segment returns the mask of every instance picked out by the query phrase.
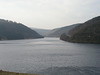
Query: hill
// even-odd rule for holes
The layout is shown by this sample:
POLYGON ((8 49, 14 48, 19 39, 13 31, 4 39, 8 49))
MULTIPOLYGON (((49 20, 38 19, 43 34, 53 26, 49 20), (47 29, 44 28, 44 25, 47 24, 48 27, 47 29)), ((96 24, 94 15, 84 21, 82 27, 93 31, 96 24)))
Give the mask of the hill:
POLYGON ((63 27, 54 29, 47 33, 45 36, 50 37, 60 37, 61 35, 62 34, 66 32, 66 34, 72 29, 77 26, 81 24, 74 24, 72 25, 63 27))
POLYGON ((49 29, 45 29, 33 28, 31 26, 31 29, 39 33, 40 35, 45 36, 50 30, 49 29))
POLYGON ((38 33, 32 30, 26 26, 20 23, 18 23, 6 20, 2 19, 0 19, 0 40, 11 40, 24 39, 31 39, 38 38, 42 38, 44 37, 38 34, 38 33))
POLYGON ((96 17, 87 21, 79 26, 78 26, 73 29, 67 34, 65 33, 61 35, 60 39, 66 41, 72 42, 85 43, 99 43, 100 45, 100 16, 96 17))

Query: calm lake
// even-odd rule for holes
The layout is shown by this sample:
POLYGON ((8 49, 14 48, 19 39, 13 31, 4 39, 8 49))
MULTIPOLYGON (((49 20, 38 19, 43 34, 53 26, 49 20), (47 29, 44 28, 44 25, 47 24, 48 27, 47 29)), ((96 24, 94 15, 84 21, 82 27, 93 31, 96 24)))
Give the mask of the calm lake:
POLYGON ((87 75, 92 75, 92 73, 96 73, 96 75, 100 75, 100 44, 83 44, 73 43, 65 42, 58 39, 60 38, 45 38, 43 39, 22 40, 16 40, 4 41, 0 41, 0 69, 8 71, 18 72, 29 73, 39 73, 43 74, 47 73, 48 75, 52 74, 53 75, 55 72, 55 75, 66 75, 65 71, 66 73, 70 69, 71 73, 68 74, 69 75, 78 75, 80 71, 81 72, 84 71, 84 74, 87 75), (57 71, 64 73, 62 74, 58 73, 57 71), (78 70, 78 72, 77 72, 73 70, 78 70), (86 72, 88 71, 86 70, 92 70, 90 71, 86 72), (72 73, 73 71, 73 74, 70 74, 72 73), (87 73, 89 74, 86 74, 87 73))

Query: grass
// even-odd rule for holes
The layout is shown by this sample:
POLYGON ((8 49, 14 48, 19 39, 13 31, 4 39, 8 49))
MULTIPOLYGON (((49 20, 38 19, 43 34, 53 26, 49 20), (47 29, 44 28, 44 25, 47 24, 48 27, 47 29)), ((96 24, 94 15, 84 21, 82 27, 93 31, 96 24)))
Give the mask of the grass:
POLYGON ((38 74, 29 74, 21 73, 9 72, 0 70, 0 75, 40 75, 38 74))

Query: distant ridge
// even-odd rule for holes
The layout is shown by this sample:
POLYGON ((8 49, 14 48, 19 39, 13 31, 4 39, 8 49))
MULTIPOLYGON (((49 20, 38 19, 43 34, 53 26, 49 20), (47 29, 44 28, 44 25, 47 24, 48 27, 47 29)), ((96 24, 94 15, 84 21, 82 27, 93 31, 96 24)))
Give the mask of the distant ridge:
POLYGON ((99 43, 100 45, 100 16, 96 17, 87 21, 79 26, 78 26, 73 29, 67 34, 65 33, 61 35, 60 39, 66 41, 72 42, 83 43, 99 43))
POLYGON ((51 30, 47 29, 42 29, 30 27, 31 29, 39 33, 40 35, 44 36, 51 30))
POLYGON ((31 39, 38 38, 42 38, 44 37, 38 34, 38 33, 24 25, 20 23, 17 23, 15 22, 2 19, 0 19, 0 40, 11 40, 24 39, 31 39))
POLYGON ((59 37, 64 33, 66 32, 66 34, 72 29, 77 26, 81 24, 80 23, 78 24, 74 24, 69 26, 65 26, 60 28, 56 28, 48 32, 45 36, 48 37, 59 37))

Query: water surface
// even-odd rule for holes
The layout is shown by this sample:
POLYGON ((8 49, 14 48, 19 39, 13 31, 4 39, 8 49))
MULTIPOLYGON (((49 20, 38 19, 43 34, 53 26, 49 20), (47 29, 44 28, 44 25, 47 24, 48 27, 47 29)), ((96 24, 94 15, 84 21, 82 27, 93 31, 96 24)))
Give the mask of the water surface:
MULTIPOLYGON (((72 68, 81 69, 83 69, 87 67, 87 69, 92 67, 93 68, 99 69, 100 65, 100 45, 98 44, 83 44, 73 43, 65 42, 58 39, 60 38, 45 38, 43 39, 22 40, 16 40, 4 41, 0 41, 0 69, 10 71, 16 72, 33 73, 38 73, 42 71, 47 70, 44 72, 47 72, 53 68, 54 71, 58 71, 60 69, 64 69, 64 68, 68 70, 69 66, 72 70, 72 68)), ((61 74, 57 74, 55 75, 59 75, 61 74)), ((72 75, 74 74, 70 74, 68 75, 72 75)), ((77 73, 76 75, 78 75, 77 73)))

